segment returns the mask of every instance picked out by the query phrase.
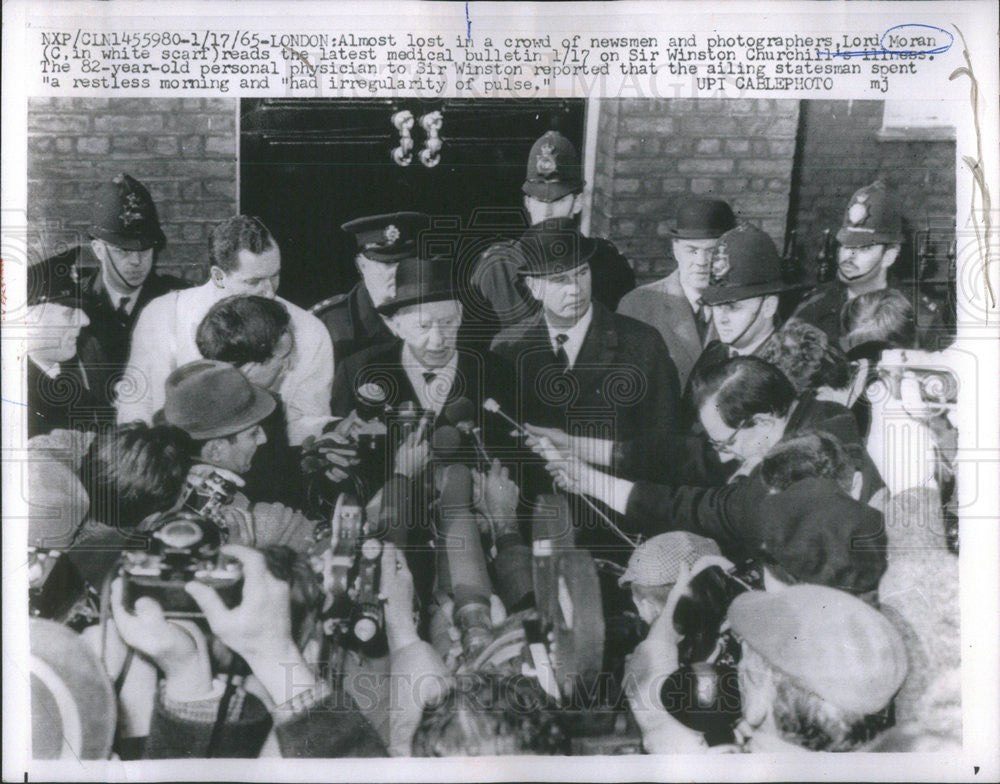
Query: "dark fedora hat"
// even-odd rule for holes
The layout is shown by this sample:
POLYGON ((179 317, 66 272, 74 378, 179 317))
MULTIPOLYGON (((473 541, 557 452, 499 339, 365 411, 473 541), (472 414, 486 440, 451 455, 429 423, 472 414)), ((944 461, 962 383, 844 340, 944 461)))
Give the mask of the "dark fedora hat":
POLYGON ((582 235, 576 227, 575 222, 572 218, 567 217, 546 220, 532 226, 523 234, 518 243, 518 251, 522 257, 519 274, 540 277, 558 274, 577 268, 587 263, 596 251, 597 243, 594 239, 582 235))
POLYGON ((119 173, 110 181, 101 184, 95 194, 89 231, 91 237, 103 240, 121 249, 135 251, 163 247, 166 243, 166 238, 160 226, 155 205, 147 189, 137 180, 125 173, 119 173))
POLYGON ((773 240, 762 230, 752 225, 744 223, 722 235, 713 251, 709 284, 702 293, 703 302, 712 305, 738 301, 749 298, 776 294, 799 287, 801 284, 787 283, 783 276, 781 260, 773 240))
POLYGON ((392 213, 360 217, 343 224, 341 229, 354 237, 356 245, 356 252, 376 262, 393 263, 419 256, 419 235, 430 227, 430 217, 424 213, 414 212, 397 212, 392 213))
POLYGON ((249 382, 238 369, 227 363, 211 360, 197 360, 179 367, 168 376, 165 386, 164 421, 185 431, 196 441, 233 435, 250 427, 268 416, 276 408, 276 400, 270 392, 249 382))
POLYGON ((725 200, 702 197, 687 198, 677 212, 675 226, 669 233, 674 237, 680 239, 716 239, 736 226, 736 219, 730 206, 725 200))
POLYGON ((396 291, 394 297, 381 304, 377 309, 382 315, 391 315, 401 308, 409 305, 459 299, 454 281, 451 261, 443 257, 424 258, 408 258, 401 261, 396 271, 396 291))

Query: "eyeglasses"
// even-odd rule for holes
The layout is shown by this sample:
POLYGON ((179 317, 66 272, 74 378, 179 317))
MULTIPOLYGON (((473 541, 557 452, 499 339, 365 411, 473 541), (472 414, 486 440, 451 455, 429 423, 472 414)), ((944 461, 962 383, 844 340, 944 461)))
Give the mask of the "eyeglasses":
POLYGON ((755 420, 755 416, 750 416, 739 423, 729 437, 723 440, 708 439, 709 444, 719 453, 730 450, 741 430, 753 425, 755 420))

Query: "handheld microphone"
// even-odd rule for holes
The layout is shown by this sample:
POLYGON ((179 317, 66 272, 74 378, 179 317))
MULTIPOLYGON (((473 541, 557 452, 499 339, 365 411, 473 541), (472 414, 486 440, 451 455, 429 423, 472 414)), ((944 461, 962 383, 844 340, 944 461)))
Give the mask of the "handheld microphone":
POLYGON ((443 411, 445 417, 457 430, 470 436, 479 454, 483 460, 490 463, 490 457, 485 447, 481 430, 476 423, 476 408, 470 399, 466 397, 461 397, 446 406, 443 411))
POLYGON ((463 646, 468 653, 482 649, 490 640, 490 595, 492 591, 479 531, 471 508, 473 493, 472 476, 468 467, 460 464, 452 464, 445 469, 439 499, 439 555, 446 562, 439 571, 439 577, 446 577, 454 599, 453 620, 462 634, 463 646))
POLYGON ((530 435, 520 424, 503 412, 498 402, 494 398, 489 398, 483 402, 483 406, 486 411, 499 415, 515 428, 518 433, 525 437, 530 435))

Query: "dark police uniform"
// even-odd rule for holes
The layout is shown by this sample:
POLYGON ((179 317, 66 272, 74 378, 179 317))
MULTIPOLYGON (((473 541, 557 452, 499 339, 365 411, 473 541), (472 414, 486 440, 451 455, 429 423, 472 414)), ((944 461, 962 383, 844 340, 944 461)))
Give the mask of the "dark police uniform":
MULTIPOLYGON (((128 358, 132 329, 143 307, 153 299, 176 289, 187 288, 189 284, 178 278, 157 274, 154 267, 138 290, 129 296, 129 308, 119 308, 106 286, 101 269, 81 270, 84 248, 76 247, 55 258, 58 262, 75 264, 79 270, 81 306, 91 322, 81 331, 78 341, 78 356, 94 385, 93 392, 110 407, 114 405, 114 387, 121 377, 128 358)), ((89 233, 91 237, 125 251, 161 250, 167 242, 159 224, 155 205, 147 189, 130 175, 121 172, 110 181, 102 184, 96 194, 89 233)))
MULTIPOLYGON (((97 385, 77 356, 53 366, 47 373, 32 360, 30 354, 25 357, 27 388, 27 426, 29 438, 57 429, 84 428, 97 423, 114 421, 114 411, 96 392, 97 385)), ((28 266, 27 302, 29 306, 50 304, 79 309, 81 298, 75 265, 57 257, 28 266)))
MULTIPOLYGON (((530 295, 520 277, 524 261, 517 251, 517 242, 505 241, 487 248, 477 262, 472 277, 472 285, 493 310, 496 322, 503 328, 530 318, 539 312, 539 305, 530 295)), ((551 202, 582 191, 585 185, 577 151, 569 140, 556 131, 548 131, 534 143, 529 154, 523 193, 544 202, 551 202)), ((622 297, 636 287, 635 274, 627 260, 609 240, 597 239, 589 263, 592 273, 594 297, 612 311, 616 310, 622 297)))
MULTIPOLYGON (((842 223, 836 238, 841 247, 858 248, 876 245, 896 245, 904 242, 903 221, 884 183, 877 181, 854 192, 845 212, 842 223)), ((842 335, 841 312, 848 299, 848 285, 840 280, 834 280, 819 286, 807 296, 794 312, 793 316, 822 329, 834 345, 839 345, 842 335)), ((916 321, 918 347, 934 351, 951 342, 941 306, 923 293, 916 290, 916 282, 910 287, 900 290, 911 303, 916 321)))
MULTIPOLYGON (((367 348, 392 342, 396 338, 375 307, 362 279, 349 292, 331 297, 313 306, 309 311, 323 322, 331 336, 336 369, 348 357, 367 348)), ((394 264, 413 256, 417 249, 420 232, 429 226, 430 218, 423 213, 402 212, 358 218, 342 225, 341 229, 355 237, 356 252, 373 261, 385 264, 394 264)))

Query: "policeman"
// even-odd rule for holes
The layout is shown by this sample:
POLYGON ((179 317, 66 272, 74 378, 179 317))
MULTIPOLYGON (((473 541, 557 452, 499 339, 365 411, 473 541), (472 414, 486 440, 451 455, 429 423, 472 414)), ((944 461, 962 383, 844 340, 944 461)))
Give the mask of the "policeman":
MULTIPOLYGON (((584 181, 577 151, 570 141, 557 131, 548 131, 534 143, 529 153, 525 180, 523 184, 524 204, 531 226, 549 219, 578 217, 583 206, 584 181)), ((472 285, 489 304, 503 327, 518 323, 537 313, 539 308, 519 277, 524 260, 518 252, 516 242, 506 241, 487 248, 473 272, 472 285)), ((621 298, 635 287, 635 275, 627 260, 612 243, 604 239, 596 239, 594 252, 589 262, 596 299, 613 312, 621 298)))
MULTIPOLYGON (((158 274, 154 269, 156 257, 167 241, 160 226, 155 205, 146 187, 127 173, 119 173, 112 179, 101 184, 95 193, 89 230, 91 250, 98 263, 96 267, 80 271, 81 304, 90 322, 81 332, 78 341, 78 355, 94 382, 94 392, 109 405, 113 405, 113 390, 127 361, 131 331, 139 314, 148 302, 170 291, 187 287, 187 283, 175 277, 158 274)), ((75 247, 58 257, 80 266, 84 255, 83 247, 75 247)))
MULTIPOLYGON (((888 270, 898 258, 904 238, 902 218, 896 207, 896 200, 888 192, 885 184, 878 180, 854 193, 845 212, 842 225, 836 236, 839 246, 837 279, 816 288, 799 306, 793 315, 824 330, 833 342, 838 344, 842 335, 841 313, 845 303, 864 293, 888 288, 888 270)), ((912 302, 917 321, 918 341, 921 347, 934 348, 944 326, 943 316, 940 306, 924 294, 912 290, 903 292, 912 302)))
POLYGON ((335 361, 338 369, 347 357, 369 347, 390 342, 394 339, 394 335, 377 309, 394 295, 396 270, 401 260, 413 256, 416 250, 420 232, 428 228, 430 220, 428 216, 418 212, 401 212, 358 218, 342 225, 342 229, 354 237, 356 245, 355 263, 361 279, 349 292, 326 299, 313 307, 310 311, 321 320, 329 331, 333 344, 335 361))
POLYGON ((691 378, 696 378, 711 366, 734 356, 759 355, 776 333, 780 294, 797 288, 796 284, 784 282, 779 254, 771 238, 760 229, 750 224, 741 224, 721 236, 713 252, 708 286, 702 292, 702 299, 712 310, 711 320, 720 338, 709 343, 692 369, 691 378))
POLYGON ((26 323, 28 327, 26 373, 27 377, 28 437, 43 434, 56 429, 67 429, 114 417, 112 411, 96 392, 96 383, 78 357, 77 341, 81 331, 90 322, 82 307, 80 289, 75 267, 71 262, 55 257, 28 267, 27 312, 26 323))

